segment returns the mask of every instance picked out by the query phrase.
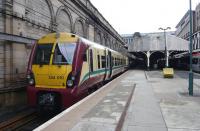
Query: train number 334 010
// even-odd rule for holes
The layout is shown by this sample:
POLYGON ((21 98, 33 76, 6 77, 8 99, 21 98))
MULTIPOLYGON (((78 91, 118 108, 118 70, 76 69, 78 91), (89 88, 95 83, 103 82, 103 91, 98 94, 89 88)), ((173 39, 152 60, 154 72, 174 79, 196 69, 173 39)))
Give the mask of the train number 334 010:
POLYGON ((49 76, 49 79, 64 79, 64 76, 49 76))

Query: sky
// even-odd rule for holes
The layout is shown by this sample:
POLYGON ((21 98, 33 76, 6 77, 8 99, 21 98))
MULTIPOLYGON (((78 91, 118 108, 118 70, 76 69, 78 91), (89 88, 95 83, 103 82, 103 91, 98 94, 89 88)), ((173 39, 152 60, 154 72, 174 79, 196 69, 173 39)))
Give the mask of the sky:
MULTIPOLYGON (((119 34, 132 34, 135 32, 146 33, 155 32, 159 32, 158 28, 163 27, 161 28, 171 27, 171 31, 175 31, 176 30, 176 26, 181 19, 189 9, 189 0, 90 0, 97 9, 119 34)), ((200 0, 192 0, 192 8, 194 11, 196 6, 200 1, 200 0)))

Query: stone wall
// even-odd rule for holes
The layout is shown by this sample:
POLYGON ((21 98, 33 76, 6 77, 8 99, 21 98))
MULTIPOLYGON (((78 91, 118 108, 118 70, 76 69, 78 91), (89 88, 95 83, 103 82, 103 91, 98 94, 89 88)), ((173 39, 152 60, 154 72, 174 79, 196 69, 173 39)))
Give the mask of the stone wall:
POLYGON ((4 86, 4 68, 5 70, 4 65, 4 45, 2 41, 0 41, 0 88, 3 88, 4 86))
MULTIPOLYGON (((3 21, 4 19, 2 14, 0 12, 0 32, 3 32, 4 30, 4 25, 3 21)), ((2 10, 3 2, 3 0, 0 0, 0 10, 2 10)))
MULTIPOLYGON (((3 88, 4 86, 4 79, 5 75, 4 74, 5 70, 4 65, 5 62, 4 57, 4 41, 0 40, 0 88, 3 88)), ((0 32, 4 32, 4 18, 2 13, 0 13, 0 32)), ((3 6, 3 0, 0 0, 0 10, 2 10, 3 6)))

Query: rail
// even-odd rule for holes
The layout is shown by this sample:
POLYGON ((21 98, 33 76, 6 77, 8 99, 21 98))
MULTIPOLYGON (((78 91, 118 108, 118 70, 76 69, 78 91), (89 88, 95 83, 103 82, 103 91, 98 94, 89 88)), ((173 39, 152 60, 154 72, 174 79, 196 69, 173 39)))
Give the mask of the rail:
POLYGON ((20 115, 14 117, 1 123, 0 124, 0 130, 6 131, 9 130, 15 130, 20 128, 21 127, 22 127, 27 124, 33 121, 38 118, 37 113, 34 111, 28 111, 20 115))

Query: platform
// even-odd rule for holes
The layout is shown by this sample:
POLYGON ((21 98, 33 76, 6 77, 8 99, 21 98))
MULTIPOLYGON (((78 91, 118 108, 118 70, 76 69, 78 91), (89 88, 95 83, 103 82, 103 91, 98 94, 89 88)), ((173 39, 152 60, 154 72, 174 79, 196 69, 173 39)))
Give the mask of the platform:
POLYGON ((200 75, 195 75, 194 80, 194 96, 189 96, 187 88, 188 88, 187 72, 179 72, 175 71, 174 79, 164 79, 163 76, 162 71, 150 71, 146 72, 138 70, 132 70, 123 74, 97 91, 61 113, 34 130, 37 131, 41 131, 39 130, 50 131, 56 130, 63 131, 121 131, 161 131, 193 131, 200 130, 200 116, 199 112, 200 108, 200 88, 199 83, 200 75))

